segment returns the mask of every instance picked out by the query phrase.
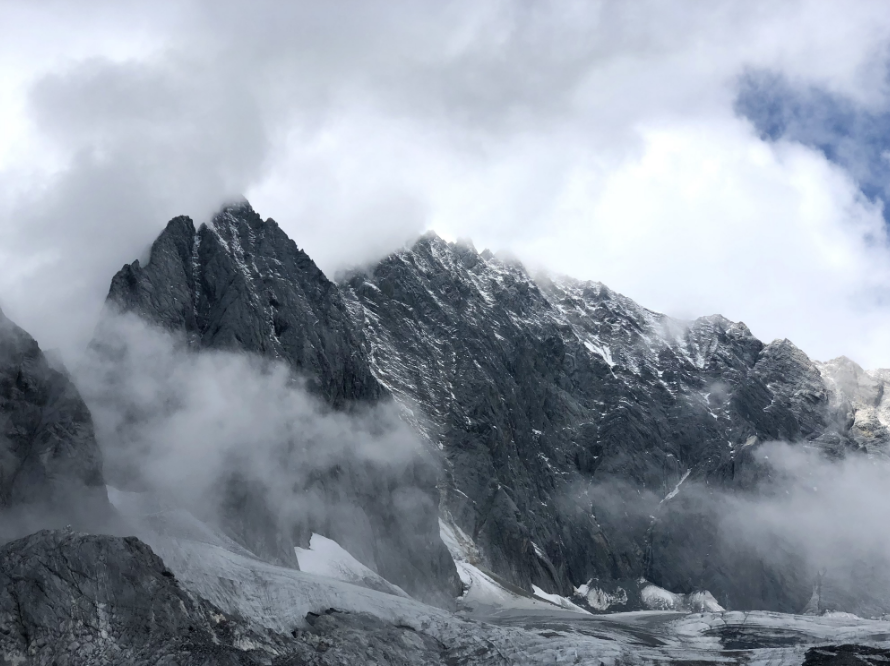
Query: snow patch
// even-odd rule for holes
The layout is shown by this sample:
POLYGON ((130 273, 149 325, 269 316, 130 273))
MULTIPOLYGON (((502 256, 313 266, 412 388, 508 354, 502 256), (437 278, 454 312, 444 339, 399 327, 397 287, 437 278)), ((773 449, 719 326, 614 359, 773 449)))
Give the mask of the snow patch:
POLYGON ((687 469, 679 481, 671 492, 669 492, 661 502, 662 503, 670 500, 677 496, 681 486, 688 477, 692 469, 687 469))
POLYGON ((335 541, 321 535, 313 533, 308 550, 298 547, 294 548, 301 571, 350 583, 378 591, 405 597, 410 596, 399 587, 391 583, 358 561, 335 541))
POLYGON ((535 585, 532 585, 534 595, 564 609, 589 614, 589 612, 578 606, 565 597, 555 594, 546 593, 540 588, 535 585))
POLYGON ((641 598, 644 605, 650 610, 677 611, 690 611, 698 613, 707 612, 723 612, 724 610, 709 591, 699 591, 687 595, 674 593, 653 584, 649 584, 641 589, 641 598))
POLYGON ((682 596, 671 592, 663 588, 651 584, 644 587, 641 591, 641 596, 643 604, 650 610, 679 610, 682 606, 683 601, 682 596))
POLYGON ((603 345, 596 345, 588 340, 584 340, 584 346, 590 351, 598 355, 612 368, 615 366, 611 352, 609 348, 603 345))

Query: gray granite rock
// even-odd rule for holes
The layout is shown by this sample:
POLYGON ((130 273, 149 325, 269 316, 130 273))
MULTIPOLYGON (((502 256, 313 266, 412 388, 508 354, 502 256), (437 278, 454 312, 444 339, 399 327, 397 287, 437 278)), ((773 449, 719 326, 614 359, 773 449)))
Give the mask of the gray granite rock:
POLYGON ((79 534, 68 531, 42 531, 0 547, 0 664, 68 665, 121 664, 174 664, 191 665, 268 663, 284 651, 283 640, 226 614, 183 591, 160 559, 139 539, 79 534))
POLYGON ((337 286, 326 278, 309 257, 271 219, 263 220, 245 201, 225 207, 210 224, 197 229, 188 217, 173 218, 153 245, 149 262, 144 267, 137 261, 123 267, 112 281, 107 302, 126 312, 133 312, 172 331, 185 333, 194 347, 246 351, 286 361, 309 380, 311 388, 337 408, 356 401, 374 401, 385 394, 368 367, 337 286))

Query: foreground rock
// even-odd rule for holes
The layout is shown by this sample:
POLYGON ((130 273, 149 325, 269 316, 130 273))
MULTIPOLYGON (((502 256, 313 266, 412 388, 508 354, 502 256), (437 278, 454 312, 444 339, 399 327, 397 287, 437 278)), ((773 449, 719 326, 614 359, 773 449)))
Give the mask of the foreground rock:
POLYGON ((60 363, 50 362, 34 339, 0 312, 0 542, 44 527, 74 525, 93 528, 106 527, 113 516, 106 495, 102 470, 102 457, 96 441, 89 411, 60 363))
POLYGON ((220 606, 204 600, 197 587, 176 575, 139 539, 43 531, 0 547, 0 665, 93 666, 112 664, 244 665, 301 666, 308 664, 331 666, 358 664, 401 666, 444 664, 450 666, 584 664, 623 666, 628 664, 711 663, 797 666, 803 662, 816 664, 881 663, 888 653, 889 622, 845 617, 805 617, 766 613, 639 613, 598 616, 541 608, 501 608, 480 623, 403 597, 385 594, 253 560, 253 571, 234 580, 219 567, 222 549, 206 543, 192 565, 207 568, 205 582, 228 586, 233 594, 220 597, 220 606), (231 596, 260 595, 265 612, 277 609, 274 615, 246 616, 224 605, 233 605, 231 596), (269 626, 286 616, 294 604, 304 609, 276 630, 269 626))
POLYGON ((42 531, 0 548, 0 664, 54 664, 58 666, 119 663, 136 664, 246 664, 267 663, 281 648, 275 637, 251 631, 246 624, 185 593, 160 559, 138 539, 77 534, 61 531, 42 531))
POLYGON ((823 646, 811 648, 807 652, 803 666, 860 666, 869 665, 878 666, 890 662, 890 650, 885 648, 860 645, 845 644, 837 646, 823 646))

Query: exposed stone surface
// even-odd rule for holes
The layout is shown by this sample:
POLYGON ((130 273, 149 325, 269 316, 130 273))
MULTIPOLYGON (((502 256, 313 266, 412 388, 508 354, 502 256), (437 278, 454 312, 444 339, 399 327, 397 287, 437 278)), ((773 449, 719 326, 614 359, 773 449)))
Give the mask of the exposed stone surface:
POLYGON ((150 260, 144 267, 137 261, 125 266, 113 279, 107 301, 126 312, 133 312, 172 331, 185 332, 195 347, 246 351, 284 360, 309 380, 311 387, 336 407, 355 401, 373 401, 384 393, 368 368, 338 289, 272 219, 264 220, 245 202, 226 207, 214 219, 212 225, 197 229, 188 217, 173 218, 153 245, 150 260))
MULTIPOLYGON (((225 208, 210 226, 196 230, 186 217, 173 220, 155 244, 149 264, 126 266, 114 279, 109 299, 115 306, 187 335, 192 347, 244 350, 283 360, 309 377, 312 388, 336 407, 371 403, 390 393, 411 410, 413 424, 445 459, 446 478, 441 488, 442 512, 477 542, 485 568, 528 591, 533 584, 566 597, 585 581, 649 581, 680 594, 709 589, 723 607, 801 611, 811 597, 817 572, 802 567, 798 555, 776 546, 767 563, 755 550, 724 539, 720 494, 775 492, 775 481, 757 456, 760 445, 771 440, 806 441, 833 456, 881 447, 887 436, 882 376, 816 364, 786 339, 764 345, 742 324, 714 315, 686 323, 649 311, 599 283, 531 275, 520 265, 431 235, 334 286, 271 220, 263 222, 245 203, 225 208)), ((323 481, 327 497, 344 493, 365 508, 378 540, 397 554, 408 536, 384 537, 399 521, 372 471, 346 467, 323 481)), ((410 569, 416 582, 428 571, 441 590, 454 589, 454 577, 434 536, 431 519, 412 522, 421 532, 424 567, 408 563, 380 573, 414 594, 419 588, 398 572, 410 569)), ((263 533, 255 494, 248 490, 238 499, 250 524, 263 533)), ((397 482, 421 488, 432 501, 433 476, 422 465, 414 478, 397 482)), ((246 546, 277 557, 278 552, 249 535, 246 546)))
POLYGON ((279 638, 252 630, 246 623, 225 614, 180 589, 174 577, 148 547, 134 537, 124 538, 78 534, 62 531, 41 531, 0 548, 0 664, 68 665, 115 664, 248 664, 267 663, 282 650, 279 638))
POLYGON ((112 512, 106 496, 102 472, 102 458, 95 437, 89 411, 61 364, 51 364, 35 340, 0 312, 0 538, 21 535, 42 527, 63 526, 68 523, 95 528, 111 520, 112 512))
POLYGON ((850 432, 831 408, 829 392, 817 366, 787 339, 764 345, 743 325, 715 315, 684 323, 647 310, 598 283, 530 276, 522 266, 430 234, 344 282, 356 322, 362 327, 366 352, 378 379, 406 404, 419 406, 425 418, 416 423, 446 455, 449 473, 444 506, 482 549, 486 567, 528 590, 532 584, 565 595, 584 581, 645 578, 678 593, 708 588, 724 607, 800 611, 811 594, 813 579, 790 554, 775 567, 762 563, 757 555, 720 544, 718 507, 683 485, 745 492, 765 482, 765 471, 752 454, 767 440, 810 441, 837 454, 852 443, 850 432))
POLYGON ((887 456, 890 452, 890 370, 866 371, 846 357, 840 357, 826 363, 818 364, 821 374, 825 378, 832 404, 856 444, 865 452, 887 456))
MULTIPOLYGON (((108 298, 110 318, 117 312, 132 313, 181 336, 191 349, 242 351, 287 364, 331 408, 355 412, 392 399, 375 378, 340 291, 271 219, 264 221, 244 202, 223 208, 210 225, 196 229, 188 217, 174 218, 155 242, 147 265, 128 264, 113 278, 108 298)), ((450 607, 461 589, 454 565, 438 534, 438 465, 422 447, 405 466, 343 458, 312 474, 311 488, 294 489, 316 496, 313 501, 330 509, 316 521, 309 507, 282 529, 276 506, 268 505, 261 483, 250 483, 239 477, 224 480, 230 491, 221 512, 229 532, 250 550, 272 561, 297 566, 293 546, 306 546, 313 531, 334 538, 371 569, 420 599, 450 607)), ((111 371, 105 382, 108 400, 115 400, 115 360, 125 354, 128 341, 115 336, 113 327, 101 325, 91 348, 111 371)), ((140 419, 139 405, 125 407, 129 419, 140 419)))

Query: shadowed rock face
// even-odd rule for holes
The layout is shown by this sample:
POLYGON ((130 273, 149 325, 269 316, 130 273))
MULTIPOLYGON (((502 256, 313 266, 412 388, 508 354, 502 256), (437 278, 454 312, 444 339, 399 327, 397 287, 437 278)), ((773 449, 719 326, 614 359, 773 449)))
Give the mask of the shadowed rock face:
POLYGON ((444 506, 482 548, 486 567, 528 590, 532 584, 564 594, 589 579, 618 580, 644 577, 679 593, 706 588, 728 607, 801 611, 812 590, 812 579, 792 556, 775 568, 762 563, 756 553, 736 552, 719 544, 720 513, 706 495, 684 492, 683 483, 735 491, 753 490, 764 481, 765 472, 752 455, 761 441, 806 440, 838 453, 851 444, 848 428, 837 416, 818 368, 787 339, 764 345, 743 325, 715 315, 684 323, 647 310, 598 283, 532 277, 520 266, 428 234, 413 246, 346 280, 343 285, 376 377, 405 403, 420 406, 430 423, 417 422, 431 441, 445 451, 449 470, 444 506))
MULTIPOLYGON (((247 352, 268 360, 286 363, 329 408, 357 412, 392 399, 374 377, 341 292, 272 220, 262 220, 245 202, 225 207, 210 224, 196 230, 190 218, 174 218, 153 245, 149 262, 128 264, 113 278, 108 298, 109 316, 116 312, 136 314, 148 322, 182 336, 190 349, 247 352)), ((305 516, 291 518, 291 528, 282 530, 274 506, 268 506, 261 484, 249 483, 236 475, 222 481, 228 489, 221 512, 227 531, 251 551, 271 561, 296 566, 293 546, 306 545, 312 532, 324 533, 352 550, 353 556, 421 600, 450 607, 461 590, 455 567, 438 533, 438 463, 423 450, 414 459, 399 467, 345 458, 312 475, 312 487, 298 489, 316 497, 319 503, 345 511, 330 510, 321 523, 305 516), (349 525, 338 524, 336 515, 351 516, 349 525)), ((100 399, 114 400, 116 355, 126 354, 126 341, 115 337, 113 327, 100 325, 91 350, 100 357, 109 393, 100 399)), ((129 406, 130 418, 139 419, 139 405, 129 406)))
POLYGON ((104 525, 111 519, 112 511, 107 499, 102 472, 102 458, 94 434, 90 413, 64 369, 49 362, 34 339, 0 312, 0 538, 8 538, 48 526, 63 526, 67 523, 95 529, 104 525))

